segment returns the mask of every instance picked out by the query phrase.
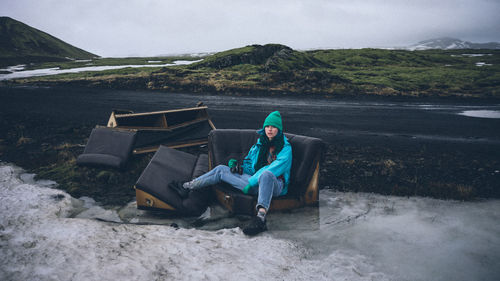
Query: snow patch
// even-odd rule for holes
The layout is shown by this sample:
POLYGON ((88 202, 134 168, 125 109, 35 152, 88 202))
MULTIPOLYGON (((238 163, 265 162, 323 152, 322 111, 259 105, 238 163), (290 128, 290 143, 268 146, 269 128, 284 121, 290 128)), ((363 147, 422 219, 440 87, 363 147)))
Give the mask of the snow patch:
POLYGON ((484 62, 476 62, 476 66, 480 67, 485 66, 492 66, 492 64, 488 64, 484 62))
POLYGON ((470 117, 485 118, 490 118, 499 119, 500 117, 500 111, 490 110, 466 110, 468 111, 463 111, 460 113, 458 114, 461 115, 470 117))
POLYGON ((10 66, 6 68, 0 69, 0 71, 14 72, 23 70, 23 68, 24 70, 26 66, 25 64, 21 64, 21 65, 10 66))
POLYGON ((488 56, 492 56, 492 54, 462 54, 462 56, 467 57, 477 57, 488 56))
POLYGON ((6 80, 39 76, 55 75, 59 74, 68 73, 76 73, 88 71, 100 71, 116 69, 130 68, 153 67, 165 67, 179 65, 186 65, 194 63, 201 61, 201 60, 188 61, 186 60, 177 60, 170 64, 131 65, 104 66, 93 66, 74 68, 68 69, 52 68, 31 70, 21 71, 17 71, 12 73, 6 74, 0 74, 0 80, 6 80))

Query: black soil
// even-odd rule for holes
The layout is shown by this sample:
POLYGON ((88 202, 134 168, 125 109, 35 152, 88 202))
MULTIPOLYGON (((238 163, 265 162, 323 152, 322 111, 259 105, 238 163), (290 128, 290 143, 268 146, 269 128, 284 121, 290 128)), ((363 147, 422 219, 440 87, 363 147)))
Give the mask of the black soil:
MULTIPOLYGON (((74 197, 89 196, 104 204, 120 205, 134 200, 133 186, 152 156, 151 154, 133 156, 124 170, 79 167, 75 163, 76 157, 82 153, 89 134, 95 125, 105 125, 112 109, 129 109, 139 112, 162 110, 194 106, 199 101, 204 101, 217 128, 259 128, 266 115, 273 110, 280 110, 284 118, 285 131, 322 138, 328 144, 321 171, 321 187, 345 191, 368 192, 404 196, 429 196, 437 198, 467 200, 482 198, 500 198, 500 120, 463 117, 449 111, 481 105, 498 106, 499 102, 470 100, 400 100, 393 98, 360 99, 350 98, 313 100, 305 97, 293 98, 280 96, 269 98, 175 94, 160 92, 54 88, 0 88, 0 161, 18 165, 42 178, 54 180, 74 197), (437 111, 415 109, 415 103, 437 105, 442 109, 437 111), (322 103, 336 105, 322 107, 322 103)), ((191 153, 206 153, 206 146, 185 149, 191 153)))

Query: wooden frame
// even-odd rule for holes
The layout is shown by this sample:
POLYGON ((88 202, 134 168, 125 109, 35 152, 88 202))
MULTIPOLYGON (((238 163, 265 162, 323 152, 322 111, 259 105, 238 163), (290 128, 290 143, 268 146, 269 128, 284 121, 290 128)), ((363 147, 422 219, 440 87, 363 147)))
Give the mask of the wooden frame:
MULTIPOLYGON (((188 108, 169 110, 152 112, 134 113, 116 114, 115 111, 112 112, 108 121, 107 127, 119 128, 140 129, 144 130, 147 129, 151 129, 155 130, 162 129, 174 129, 178 127, 183 127, 185 122, 176 122, 175 125, 168 125, 168 115, 173 115, 192 112, 196 114, 196 118, 192 118, 192 120, 188 123, 195 123, 204 120, 209 120, 207 111, 208 107, 204 106, 199 107, 188 108), (141 119, 146 120, 148 119, 156 121, 152 124, 139 126, 127 125, 127 121, 135 120, 139 120, 141 119)), ((212 122, 210 121, 211 126, 215 128, 212 122)))
MULTIPOLYGON (((208 106, 199 106, 195 107, 161 111, 137 113, 120 113, 112 112, 108 120, 107 127, 119 130, 133 131, 138 133, 138 138, 141 138, 141 133, 146 134, 150 132, 154 133, 167 134, 193 126, 197 126, 204 122, 208 122, 208 127, 212 130, 216 129, 208 114, 208 106)), ((171 141, 168 143, 162 143, 145 145, 137 145, 133 150, 133 154, 138 154, 154 152, 158 149, 161 144, 165 145, 172 148, 179 148, 200 145, 208 143, 206 138, 200 139, 196 139, 181 141, 171 141)))
POLYGON ((136 196, 137 208, 141 209, 152 210, 158 209, 168 211, 176 211, 176 209, 175 208, 154 196, 142 190, 135 188, 136 192, 136 196))

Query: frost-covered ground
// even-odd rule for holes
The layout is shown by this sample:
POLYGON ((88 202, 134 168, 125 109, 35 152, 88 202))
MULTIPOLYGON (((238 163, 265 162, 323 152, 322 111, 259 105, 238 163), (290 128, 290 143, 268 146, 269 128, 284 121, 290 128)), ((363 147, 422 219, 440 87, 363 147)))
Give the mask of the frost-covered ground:
POLYGON ((0 280, 498 280, 500 273, 500 200, 473 202, 444 201, 424 198, 401 198, 366 194, 340 193, 327 190, 321 191, 320 207, 299 209, 289 213, 269 214, 269 231, 254 238, 245 237, 237 226, 216 230, 203 230, 230 226, 235 218, 225 217, 213 206, 202 218, 206 222, 202 229, 169 227, 172 221, 180 223, 182 218, 154 218, 146 212, 136 211, 133 203, 121 209, 104 209, 88 198, 76 199, 61 191, 53 188, 55 183, 48 181, 33 181, 33 175, 25 174, 22 169, 6 164, 0 164, 0 280), (159 224, 142 224, 155 220, 159 224))
MULTIPOLYGON (((170 64, 160 64, 138 65, 127 65, 105 66, 91 66, 74 68, 68 69, 52 68, 29 70, 24 70, 24 65, 13 66, 0 70, 12 72, 7 74, 0 74, 0 80, 6 80, 31 77, 53 75, 67 73, 76 73, 88 71, 101 71, 115 69, 130 68, 153 67, 161 67, 179 65, 186 65, 194 63, 201 61, 201 60, 190 61, 182 60, 177 60, 170 64)), ((150 63, 154 63, 153 61, 150 63)))

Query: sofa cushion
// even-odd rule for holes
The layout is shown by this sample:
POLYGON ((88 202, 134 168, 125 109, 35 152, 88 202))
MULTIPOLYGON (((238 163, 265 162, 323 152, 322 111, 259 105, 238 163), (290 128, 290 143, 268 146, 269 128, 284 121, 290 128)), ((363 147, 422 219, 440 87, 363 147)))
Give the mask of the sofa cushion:
POLYGON ((143 172, 136 183, 135 187, 156 197, 175 208, 180 213, 195 215, 201 214, 206 208, 210 200, 209 189, 191 191, 188 198, 181 198, 177 192, 167 186, 174 181, 185 182, 191 180, 194 174, 202 174, 208 172, 207 155, 201 155, 198 157, 194 155, 164 146, 160 146, 148 165, 143 172))
POLYGON ((93 128, 86 146, 82 155, 77 158, 77 164, 91 166, 104 165, 122 169, 130 156, 136 136, 136 132, 132 131, 117 130, 115 129, 105 127, 93 128))

